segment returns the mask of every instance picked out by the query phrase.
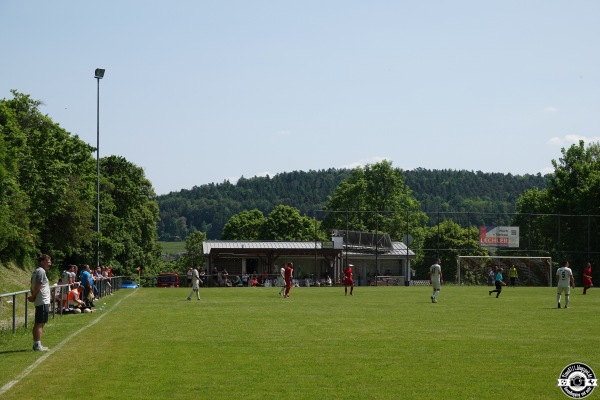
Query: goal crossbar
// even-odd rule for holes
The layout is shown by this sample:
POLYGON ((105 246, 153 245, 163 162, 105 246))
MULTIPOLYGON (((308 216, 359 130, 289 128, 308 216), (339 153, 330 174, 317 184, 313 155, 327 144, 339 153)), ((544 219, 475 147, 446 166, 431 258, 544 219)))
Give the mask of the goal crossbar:
POLYGON ((456 276, 458 284, 480 284, 487 280, 487 275, 489 270, 496 267, 502 267, 504 270, 504 278, 508 278, 508 270, 511 265, 515 265, 518 271, 519 281, 528 286, 552 286, 552 257, 503 256, 457 256, 456 261, 456 276), (469 268, 463 268, 466 264, 469 268))

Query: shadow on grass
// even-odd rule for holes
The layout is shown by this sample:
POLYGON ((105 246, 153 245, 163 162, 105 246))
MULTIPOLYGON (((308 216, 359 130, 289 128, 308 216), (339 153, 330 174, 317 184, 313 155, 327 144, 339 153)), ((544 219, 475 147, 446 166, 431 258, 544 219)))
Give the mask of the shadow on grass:
POLYGON ((14 350, 0 351, 0 355, 5 354, 21 353, 25 352, 29 352, 32 350, 25 349, 22 349, 18 350, 14 350))

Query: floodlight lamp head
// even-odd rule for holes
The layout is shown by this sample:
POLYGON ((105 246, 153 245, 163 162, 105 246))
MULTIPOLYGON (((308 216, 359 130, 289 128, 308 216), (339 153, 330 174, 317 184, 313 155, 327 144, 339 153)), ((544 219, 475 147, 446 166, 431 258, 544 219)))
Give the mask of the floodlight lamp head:
POLYGON ((95 78, 98 79, 102 79, 104 75, 105 71, 105 69, 97 68, 95 71, 95 78))

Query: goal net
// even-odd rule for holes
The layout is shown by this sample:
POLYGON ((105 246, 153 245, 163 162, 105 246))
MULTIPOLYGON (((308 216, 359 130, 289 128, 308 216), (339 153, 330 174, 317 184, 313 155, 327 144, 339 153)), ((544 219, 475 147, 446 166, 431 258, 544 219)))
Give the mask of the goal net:
POLYGON ((504 256, 457 256, 457 265, 456 280, 459 285, 487 285, 494 286, 495 272, 498 267, 503 268, 503 281, 510 285, 509 270, 513 264, 517 270, 516 286, 552 286, 552 277, 551 273, 552 263, 552 257, 526 257, 504 256), (491 270, 493 274, 489 274, 491 270))

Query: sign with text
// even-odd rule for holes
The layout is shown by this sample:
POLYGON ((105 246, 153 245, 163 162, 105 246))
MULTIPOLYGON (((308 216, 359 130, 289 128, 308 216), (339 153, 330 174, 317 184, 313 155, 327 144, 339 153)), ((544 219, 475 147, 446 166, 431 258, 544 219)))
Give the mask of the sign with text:
POLYGON ((479 228, 480 238, 480 246, 487 247, 500 247, 519 248, 519 227, 511 226, 482 226, 479 228))

